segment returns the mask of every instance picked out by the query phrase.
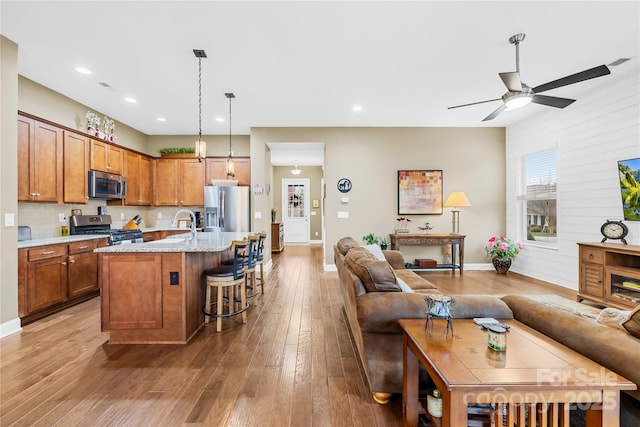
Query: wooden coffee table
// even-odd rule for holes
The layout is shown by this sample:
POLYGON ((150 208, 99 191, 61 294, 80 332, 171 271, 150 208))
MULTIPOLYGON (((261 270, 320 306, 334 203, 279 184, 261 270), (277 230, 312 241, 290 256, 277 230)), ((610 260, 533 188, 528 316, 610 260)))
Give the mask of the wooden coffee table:
POLYGON ((502 355, 487 348, 487 333, 469 319, 453 320, 454 334, 445 337, 446 320, 435 319, 431 335, 425 331, 425 319, 399 319, 404 338, 403 414, 405 426, 417 426, 419 409, 418 390, 418 363, 423 365, 443 397, 443 416, 432 420, 436 426, 467 426, 467 403, 495 403, 497 408, 493 414, 496 424, 502 426, 503 404, 507 410, 507 426, 524 425, 526 416, 528 425, 545 425, 568 425, 569 403, 579 403, 587 406, 587 425, 619 426, 619 408, 620 390, 635 390, 635 384, 557 342, 514 320, 503 321, 511 326, 507 336, 507 350, 502 355))

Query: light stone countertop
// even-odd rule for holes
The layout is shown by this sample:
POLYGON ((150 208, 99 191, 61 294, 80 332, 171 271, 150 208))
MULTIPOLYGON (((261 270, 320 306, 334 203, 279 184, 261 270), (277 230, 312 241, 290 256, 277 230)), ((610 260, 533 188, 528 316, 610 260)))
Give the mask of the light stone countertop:
POLYGON ((35 239, 30 240, 18 241, 17 244, 18 249, 49 245, 71 243, 76 242, 104 238, 108 237, 105 235, 72 235, 68 236, 63 236, 47 238, 35 239))
POLYGON ((134 243, 102 247, 94 250, 94 252, 107 253, 152 253, 175 252, 221 252, 230 248, 232 240, 240 240, 255 233, 247 232, 198 232, 195 240, 193 240, 190 233, 180 234, 174 235, 168 238, 144 243, 134 243))
MULTIPOLYGON (((17 243, 17 249, 27 248, 57 244, 62 244, 109 237, 105 234, 93 234, 91 235, 79 235, 59 236, 53 237, 19 241, 17 243)), ((146 232, 167 231, 183 231, 188 234, 190 230, 189 228, 163 227, 151 227, 149 228, 143 228, 139 229, 144 233, 146 232)))

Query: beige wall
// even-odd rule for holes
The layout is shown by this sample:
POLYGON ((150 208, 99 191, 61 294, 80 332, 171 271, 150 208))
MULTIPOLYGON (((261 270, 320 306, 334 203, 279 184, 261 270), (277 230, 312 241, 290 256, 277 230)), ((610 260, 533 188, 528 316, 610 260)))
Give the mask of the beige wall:
POLYGON ((5 214, 14 214, 17 222, 17 138, 16 113, 18 102, 18 89, 17 66, 18 45, 0 35, 0 139, 0 246, 2 254, 0 258, 0 324, 18 319, 17 270, 17 227, 4 227, 4 220, 5 214))
MULTIPOLYGON (((326 144, 324 173, 326 186, 325 213, 325 264, 333 264, 333 244, 343 236, 351 236, 359 240, 366 234, 384 235, 393 232, 397 216, 397 171, 401 169, 443 169, 443 198, 453 191, 465 191, 473 206, 462 209, 460 231, 466 235, 465 263, 486 263, 483 248, 487 238, 496 233, 504 232, 505 214, 505 128, 253 128, 251 133, 252 173, 255 184, 261 175, 265 181, 276 178, 269 175, 265 144, 271 142, 322 142, 326 144), (337 190, 337 180, 348 177, 354 185, 346 205, 341 202, 342 193, 337 190), (349 211, 349 219, 337 219, 338 211, 349 211)), ((418 232, 417 226, 429 221, 434 227, 433 233, 449 233, 451 229, 451 212, 445 207, 443 215, 412 216, 411 231, 418 232)), ((408 261, 421 255, 442 259, 441 248, 404 247, 403 251, 408 261)), ((273 203, 273 193, 270 197, 259 199, 253 206, 267 213, 273 203)))
POLYGON ((293 167, 273 167, 273 180, 271 185, 272 191, 273 206, 278 207, 279 211, 277 214, 277 221, 282 222, 282 187, 281 183, 283 178, 308 178, 310 181, 310 187, 309 191, 310 197, 310 228, 309 241, 320 241, 322 237, 322 180, 323 174, 322 167, 318 166, 306 166, 300 167, 302 173, 296 176, 292 175, 290 171, 293 167), (313 208, 311 204, 314 199, 319 201, 319 208, 313 208))
MULTIPOLYGON (((86 112, 93 111, 101 118, 106 116, 101 112, 77 102, 24 77, 19 76, 18 99, 18 109, 22 111, 53 122, 86 133, 87 127, 86 112)), ((116 143, 144 153, 154 155, 147 151, 146 135, 122 123, 115 121, 115 131, 117 139, 116 143)))

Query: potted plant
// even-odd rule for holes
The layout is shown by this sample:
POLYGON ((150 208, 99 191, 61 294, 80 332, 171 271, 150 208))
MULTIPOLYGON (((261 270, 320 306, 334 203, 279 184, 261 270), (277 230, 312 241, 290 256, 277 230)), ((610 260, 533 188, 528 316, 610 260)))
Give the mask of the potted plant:
POLYGON ((488 241, 485 250, 487 256, 491 257, 493 265, 498 274, 506 274, 510 267, 513 259, 516 257, 523 248, 523 245, 520 241, 516 242, 503 236, 492 236, 488 241))
POLYGON ((388 248, 389 243, 387 239, 385 237, 381 237, 381 235, 378 239, 378 244, 379 244, 381 249, 383 250, 387 250, 388 248))
POLYGON ((363 242, 367 245, 377 244, 379 243, 378 239, 379 238, 372 233, 366 234, 368 235, 363 236, 363 242))
POLYGON ((276 207, 272 207, 271 210, 271 222, 274 223, 276 222, 276 215, 278 211, 278 208, 276 207))
POLYGON ((159 151, 162 157, 170 157, 168 156, 177 157, 187 157, 195 155, 195 147, 172 147, 170 148, 161 148, 159 151))

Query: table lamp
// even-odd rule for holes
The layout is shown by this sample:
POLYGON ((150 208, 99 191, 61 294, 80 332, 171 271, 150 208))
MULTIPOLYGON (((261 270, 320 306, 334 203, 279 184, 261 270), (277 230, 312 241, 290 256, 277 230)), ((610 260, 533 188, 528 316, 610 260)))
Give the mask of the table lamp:
POLYGON ((445 203, 444 207, 452 207, 452 234, 459 234, 459 214, 460 212, 459 207, 463 207, 472 206, 469 200, 464 192, 452 192, 449 196, 445 203))

